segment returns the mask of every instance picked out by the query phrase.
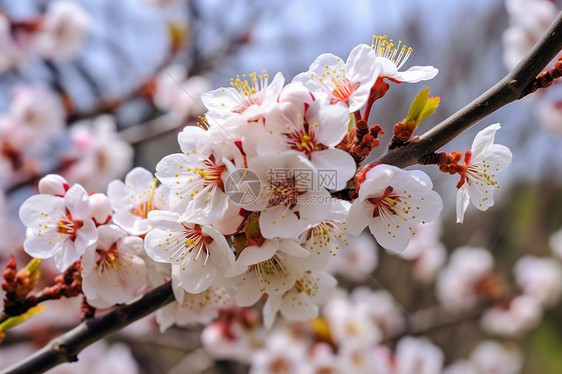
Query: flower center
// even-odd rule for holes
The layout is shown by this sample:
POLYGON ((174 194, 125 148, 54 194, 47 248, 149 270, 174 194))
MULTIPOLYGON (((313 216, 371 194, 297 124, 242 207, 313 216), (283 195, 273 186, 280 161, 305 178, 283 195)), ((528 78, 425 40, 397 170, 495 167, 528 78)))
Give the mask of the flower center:
POLYGON ((301 120, 299 115, 299 120, 296 126, 287 125, 287 130, 293 130, 290 132, 285 133, 286 141, 291 149, 304 153, 310 158, 312 152, 326 149, 327 147, 320 143, 316 137, 315 130, 318 125, 316 123, 310 124, 301 120))
POLYGON ((390 186, 388 186, 380 197, 368 198, 367 200, 372 203, 374 207, 373 214, 373 218, 378 217, 382 214, 387 213, 395 215, 397 213, 394 207, 399 203, 400 199, 399 195, 393 192, 393 188, 390 186))
POLYGON ((222 189, 223 185, 222 178, 222 174, 226 169, 226 165, 217 165, 213 155, 211 155, 210 158, 203 161, 204 166, 201 168, 194 168, 194 173, 199 174, 204 181, 204 186, 215 185, 222 189))
POLYGON ((248 108, 253 105, 261 105, 263 102, 265 94, 269 81, 269 74, 267 74, 266 70, 263 70, 262 74, 253 73, 249 74, 249 81, 243 73, 242 78, 238 74, 235 79, 231 78, 230 82, 230 86, 234 88, 239 92, 241 101, 239 106, 232 111, 241 114, 248 108))
POLYGON ((413 49, 404 45, 402 45, 402 41, 399 41, 397 46, 394 46, 393 40, 391 39, 387 42, 387 36, 377 36, 373 36, 372 48, 375 52, 377 57, 382 57, 386 58, 390 60, 396 65, 397 69, 400 69, 408 59, 413 49))
POLYGON ((142 201, 131 210, 130 213, 137 216, 144 218, 147 218, 148 213, 153 209, 152 204, 153 206, 153 200, 156 189, 156 179, 155 179, 149 190, 148 199, 142 201))
POLYGON ((298 197, 306 192, 307 188, 303 188, 306 181, 299 181, 300 187, 296 182, 295 177, 286 179, 275 179, 269 181, 270 191, 270 195, 268 201, 270 206, 282 205, 291 206, 295 205, 298 201, 298 197))
POLYGON ((115 242, 108 250, 96 249, 96 255, 97 259, 96 262, 95 269, 100 271, 100 273, 106 270, 111 268, 116 271, 121 267, 127 266, 122 263, 122 259, 119 254, 117 250, 117 245, 115 242))
POLYGON ((65 216, 57 222, 57 226, 56 231, 62 235, 68 235, 71 240, 75 240, 77 232, 83 225, 83 220, 74 220, 67 209, 65 216))
POLYGON ((331 79, 335 87, 332 93, 334 97, 330 101, 331 104, 335 104, 339 102, 343 102, 347 104, 349 103, 349 99, 352 94, 359 88, 360 84, 359 82, 352 83, 345 77, 335 77, 331 79))

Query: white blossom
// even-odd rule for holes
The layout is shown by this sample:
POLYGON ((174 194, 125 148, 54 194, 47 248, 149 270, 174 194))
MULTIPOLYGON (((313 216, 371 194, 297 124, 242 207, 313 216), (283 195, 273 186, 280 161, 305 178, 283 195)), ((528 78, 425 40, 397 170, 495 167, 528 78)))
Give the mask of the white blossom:
POLYGON ((176 280, 174 284, 188 292, 196 294, 204 291, 216 283, 233 264, 234 255, 223 235, 211 226, 207 225, 202 226, 185 221, 176 213, 168 211, 152 211, 147 215, 153 228, 145 235, 145 249, 148 255, 155 261, 172 264, 172 267, 176 267, 180 270, 171 272, 176 280))
POLYGON ((372 46, 371 61, 379 70, 379 78, 387 78, 395 82, 400 83, 404 82, 411 83, 432 79, 437 75, 438 70, 432 66, 414 66, 403 72, 398 71, 408 59, 413 49, 403 45, 401 41, 395 46, 392 39, 388 40, 386 35, 384 36, 374 36, 372 46))
POLYGON ((143 249, 143 241, 140 237, 127 236, 126 232, 114 225, 103 225, 98 228, 98 240, 96 245, 87 248, 82 258, 82 287, 89 304, 95 307, 103 308, 132 300, 137 290, 146 285, 147 267, 142 257, 143 249))
POLYGON ((494 264, 494 260, 489 251, 483 248, 463 247, 457 249, 453 252, 447 265, 438 275, 436 283, 436 292, 439 302, 446 308, 456 310, 461 310, 471 308, 478 300, 478 294, 477 289, 478 283, 492 272, 494 264))
POLYGON ((91 121, 81 121, 73 125, 70 132, 72 147, 65 155, 66 160, 70 165, 62 171, 63 176, 71 182, 79 182, 89 190, 96 191, 105 191, 108 183, 115 178, 120 178, 131 168, 133 161, 133 149, 131 145, 120 139, 116 132, 116 125, 112 116, 102 115, 91 121))
POLYGON ((440 197, 432 188, 432 182, 426 174, 420 171, 407 171, 388 165, 377 165, 366 173, 366 180, 360 184, 357 198, 351 206, 347 222, 347 232, 353 235, 359 235, 367 225, 379 244, 385 248, 400 252, 404 250, 408 245, 414 228, 418 223, 431 221, 438 216, 442 208, 442 202, 440 197))
POLYGON ((271 328, 274 322, 277 312, 280 312, 283 317, 289 320, 296 321, 305 321, 317 317, 319 310, 319 306, 327 301, 330 293, 335 287, 337 283, 336 279, 327 273, 323 272, 316 272, 306 271, 301 278, 296 280, 293 287, 283 294, 269 294, 263 309, 264 317, 264 323, 267 328, 271 328))
POLYGON ((344 103, 349 108, 347 112, 354 112, 362 108, 367 102, 371 88, 374 84, 378 77, 380 69, 379 65, 373 64, 369 56, 372 52, 371 48, 364 44, 360 44, 352 50, 345 64, 342 59, 330 53, 326 53, 321 55, 310 65, 309 70, 296 76, 292 81, 301 83, 313 92, 314 96, 323 101, 326 101, 332 104, 339 103, 344 103))
POLYGON ((473 142, 471 150, 465 154, 465 172, 461 174, 461 179, 458 185, 457 200, 457 222, 463 222, 464 214, 470 202, 478 209, 484 211, 494 204, 493 195, 493 190, 500 188, 496 180, 497 174, 506 168, 511 163, 512 155, 509 149, 502 145, 494 144, 494 139, 496 131, 500 129, 500 124, 493 124, 484 129, 477 134, 473 142))
POLYGON ((84 44, 91 22, 90 16, 85 11, 80 4, 74 1, 66 0, 56 0, 48 4, 46 12, 44 16, 41 29, 38 35, 38 47, 39 53, 45 57, 55 60, 63 60, 70 59, 76 56, 84 44))
POLYGON ((201 99, 209 112, 208 116, 218 120, 226 119, 233 116, 238 116, 242 115, 244 119, 253 120, 261 119, 276 103, 280 93, 283 88, 284 78, 280 72, 276 74, 271 83, 269 83, 269 75, 265 71, 261 74, 251 73, 247 80, 245 75, 236 77, 236 79, 231 79, 231 87, 225 88, 220 88, 201 95, 201 99))
POLYGON ((534 256, 528 255, 518 259, 513 270, 516 281, 525 294, 529 295, 535 298, 545 307, 550 307, 556 305, 560 300, 562 296, 562 267, 558 262, 551 258, 538 258, 534 256))
POLYGON ((140 167, 136 167, 127 174, 124 183, 118 180, 111 181, 108 186, 108 197, 115 211, 113 217, 113 221, 124 230, 133 235, 142 235, 147 233, 150 228, 150 224, 147 217, 150 211, 155 210, 166 209, 169 190, 163 185, 157 187, 155 177, 147 170, 140 167))
POLYGON ((486 333, 509 337, 517 337, 531 330, 540 324, 542 317, 542 310, 540 304, 535 298, 525 295, 519 295, 510 301, 508 305, 501 305, 492 307, 486 310, 481 318, 481 324, 482 328, 486 333))
POLYGON ((87 193, 80 185, 73 185, 67 192, 64 197, 42 194, 32 196, 25 201, 20 208, 19 215, 22 222, 27 228, 24 248, 27 253, 36 258, 44 259, 54 257, 56 266, 59 271, 63 271, 82 256, 86 249, 96 243, 98 236, 90 211, 90 205, 87 193))

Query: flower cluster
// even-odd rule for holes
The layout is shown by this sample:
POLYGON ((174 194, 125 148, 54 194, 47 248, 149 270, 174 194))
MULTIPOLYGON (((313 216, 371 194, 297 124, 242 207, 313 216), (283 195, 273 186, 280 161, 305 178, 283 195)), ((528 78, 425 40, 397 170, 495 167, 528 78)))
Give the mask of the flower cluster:
MULTIPOLYGON (((429 66, 400 71, 412 49, 382 37, 375 37, 372 45, 361 44, 353 49, 346 61, 332 54, 321 55, 288 85, 280 72, 271 79, 267 72, 233 78, 229 87, 220 88, 200 95, 206 111, 197 126, 186 126, 178 136, 180 152, 165 156, 157 165, 155 174, 138 167, 129 172, 123 181, 111 181, 105 193, 88 194, 80 184, 69 185, 61 176, 49 175, 40 182, 40 194, 29 198, 20 208, 20 218, 28 229, 24 249, 35 258, 53 258, 60 272, 81 258, 83 292, 91 306, 102 308, 130 301, 146 288, 171 280, 177 303, 163 309, 157 317, 163 329, 174 323, 207 322, 228 306, 249 307, 262 300, 265 326, 272 326, 278 313, 291 320, 302 321, 318 316, 319 307, 336 287, 336 279, 327 272, 328 260, 348 247, 347 233, 356 237, 367 227, 381 247, 397 252, 405 251, 418 225, 435 220, 444 206, 428 175, 419 170, 407 171, 390 165, 373 163, 356 170, 362 160, 379 144, 378 136, 385 133, 379 125, 368 126, 370 107, 388 91, 390 82, 416 82, 433 78, 438 70, 429 66)), ((505 147, 493 144, 493 135, 499 126, 493 125, 477 136, 472 150, 465 154, 465 165, 458 165, 459 158, 449 156, 438 159, 442 171, 461 174, 459 208, 464 213, 469 199, 482 211, 492 205, 490 185, 495 188, 495 174, 509 163, 511 155, 505 147)), ((418 124, 434 112, 440 100, 424 90, 415 99, 406 118, 395 126, 395 146, 407 145, 418 124)), ((420 280, 430 282, 445 256, 419 249, 409 259, 428 258, 418 269, 420 280)), ((84 141, 78 147, 103 149, 103 145, 84 141)), ((117 168, 120 162, 104 159, 106 168, 117 168)))

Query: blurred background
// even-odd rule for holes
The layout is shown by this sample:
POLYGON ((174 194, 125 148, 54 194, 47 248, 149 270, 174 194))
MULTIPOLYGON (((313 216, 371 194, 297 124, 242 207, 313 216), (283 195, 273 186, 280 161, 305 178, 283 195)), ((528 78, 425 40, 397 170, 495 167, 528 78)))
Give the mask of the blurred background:
MULTIPOLYGON (((416 65, 432 65, 440 69, 436 79, 423 83, 394 85, 384 99, 377 102, 371 114, 371 123, 378 123, 390 134, 394 124, 404 118, 415 94, 428 86, 432 96, 441 96, 441 103, 435 114, 420 125, 420 134, 454 113, 502 78, 513 65, 512 40, 504 35, 507 29, 532 17, 531 12, 522 16, 508 12, 505 0, 475 0, 468 2, 433 0, 351 0, 347 1, 293 0, 276 1, 254 0, 120 0, 75 1, 90 19, 79 50, 69 58, 39 48, 29 36, 35 31, 33 21, 47 12, 53 1, 20 1, 0 0, 0 14, 10 22, 0 23, 0 61, 0 113, 3 127, 1 200, 0 263, 3 269, 10 253, 17 253, 23 264, 26 256, 20 252, 24 229, 16 218, 18 206, 35 190, 38 177, 50 172, 61 173, 71 182, 80 182, 91 192, 106 192, 104 187, 111 179, 120 179, 134 166, 142 166, 152 171, 163 156, 179 151, 176 135, 185 125, 194 124, 205 111, 197 97, 203 92, 228 85, 231 77, 265 69, 271 74, 282 72, 287 82, 310 65, 319 54, 329 52, 345 59, 355 45, 371 42, 372 35, 387 35, 414 48, 405 68, 416 65), (29 141, 20 155, 10 143, 9 119, 18 112, 13 103, 22 92, 41 86, 57 99, 46 111, 50 113, 61 107, 65 114, 62 127, 55 133, 41 138, 42 146, 29 141), (16 40, 11 47, 2 37, 7 29, 16 40)), ((512 267, 519 257, 529 253, 540 257, 551 255, 550 236, 562 226, 562 116, 551 109, 559 107, 561 88, 557 85, 499 110, 447 145, 443 150, 466 152, 478 130, 498 121, 502 126, 495 140, 513 150, 513 163, 500 177, 501 188, 494 207, 483 213, 469 208, 464 224, 455 224, 456 177, 439 173, 434 166, 419 167, 430 175, 444 202, 440 240, 449 252, 461 246, 477 246, 489 249, 496 259, 496 273, 513 284, 512 267)), ((227 361, 214 361, 200 347, 199 337, 202 327, 172 328, 159 336, 152 318, 148 318, 109 339, 113 343, 126 344, 132 361, 139 373, 222 373, 247 372, 247 366, 227 361)), ((378 253, 378 266, 372 268, 375 279, 341 280, 341 284, 351 289, 361 282, 376 290, 384 286, 408 312, 437 305, 434 287, 415 281, 408 270, 412 263, 373 247, 378 253)), ((520 373, 561 373, 562 364, 562 305, 547 310, 539 327, 514 339, 521 349, 524 363, 520 373)), ((0 366, 28 352, 76 323, 76 315, 56 322, 56 306, 50 318, 16 330, 0 344, 0 366), (32 345, 22 346, 32 336, 32 345)), ((444 351, 446 365, 468 355, 487 333, 478 328, 478 318, 471 318, 444 328, 437 328, 425 334, 444 351)), ((385 150, 388 134, 371 156, 375 157, 385 150)), ((553 5, 552 20, 562 3, 543 0, 553 5)), ((101 347, 92 356, 104 354, 101 347)), ((40 93, 36 100, 46 103, 40 93)))

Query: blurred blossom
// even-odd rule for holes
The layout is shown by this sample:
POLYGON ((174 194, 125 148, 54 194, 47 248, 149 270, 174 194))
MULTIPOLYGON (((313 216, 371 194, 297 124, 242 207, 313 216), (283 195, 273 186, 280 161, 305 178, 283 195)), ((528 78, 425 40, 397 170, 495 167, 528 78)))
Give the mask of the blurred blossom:
MULTIPOLYGON (((415 279, 420 282, 426 284, 433 282, 438 271, 442 268, 446 261, 447 257, 447 252, 445 246, 440 242, 441 230, 441 222, 438 220, 427 223, 420 223, 414 229, 413 235, 408 246, 405 251, 399 254, 400 257, 410 261, 411 265, 412 274, 415 279)), ((395 252, 389 251, 391 254, 395 252)))
POLYGON ((17 68, 23 61, 29 49, 31 49, 33 44, 31 40, 21 40, 17 43, 12 32, 11 21, 4 13, 0 12, 0 57, 0 73, 3 73, 11 69, 17 68))
POLYGON ((521 355, 518 349, 513 345, 503 345, 497 342, 491 341, 482 341, 473 351, 470 357, 470 360, 476 369, 477 373, 482 374, 519 374, 522 364, 521 355))
POLYGON ((106 115, 98 117, 92 121, 82 121, 73 125, 70 130, 70 135, 72 144, 71 149, 66 152, 64 157, 68 165, 62 172, 63 176, 71 183, 75 182, 83 185, 88 191, 97 192, 106 190, 108 182, 116 178, 120 178, 132 167, 133 159, 133 149, 131 145, 119 139, 113 117, 106 115))
POLYGON ((437 297, 442 305, 449 309, 467 309, 475 305, 478 300, 478 284, 491 273, 494 265, 494 259, 488 250, 481 248, 461 247, 453 252, 447 265, 439 274, 437 278, 436 287, 437 297))
POLYGON ((302 372, 307 356, 306 345, 297 343, 287 334, 272 334, 267 339, 265 348, 257 352, 252 356, 250 374, 269 374, 292 373, 298 373, 302 372))
POLYGON ((162 111, 167 112, 171 112, 182 119, 192 117, 205 113, 205 108, 201 100, 201 95, 206 92, 212 89, 211 83, 205 77, 199 76, 187 77, 186 67, 178 65, 172 65, 162 70, 156 78, 156 87, 153 98, 155 106, 162 111))
POLYGON ((267 332, 262 329, 258 329, 236 322, 231 323, 227 326, 224 321, 216 321, 206 326, 201 333, 201 340, 205 349, 210 355, 216 359, 229 359, 244 363, 249 363, 252 359, 254 352, 264 346, 266 340, 267 332))
POLYGON ((330 256, 327 267, 327 271, 331 273, 356 282, 361 282, 367 280, 376 268, 378 263, 378 252, 375 240, 371 235, 365 233, 355 237, 348 237, 349 245, 342 247, 334 256, 330 256))
POLYGON ((8 120, 3 124, 2 135, 8 136, 9 142, 15 147, 24 151, 33 152, 39 149, 44 149, 49 146, 49 141, 62 134, 65 124, 65 114, 60 100, 57 95, 46 86, 39 84, 28 84, 24 85, 19 85, 14 88, 11 102, 8 111, 8 120))
POLYGON ((79 3, 69 0, 57 0, 48 3, 48 6, 42 22, 40 31, 37 37, 37 47, 40 54, 44 57, 55 60, 65 60, 75 57, 81 49, 83 45, 90 27, 91 19, 79 3))
POLYGON ((433 344, 425 338, 404 337, 398 342, 393 364, 397 369, 392 371, 393 374, 409 374, 413 373, 426 374, 440 374, 444 360, 444 355, 440 348, 433 344))
POLYGON ((362 286, 354 289, 350 296, 350 300, 356 308, 363 309, 367 314, 371 320, 381 331, 386 336, 391 336, 404 328, 406 322, 403 314, 396 302, 388 291, 381 290, 373 291, 371 289, 362 286))
POLYGON ((509 15, 510 25, 504 32, 503 36, 504 50, 504 63, 509 71, 513 69, 540 38, 556 17, 558 13, 557 7, 553 1, 547 0, 506 0, 506 8, 509 15))
POLYGON ((551 99, 545 97, 538 104, 536 109, 538 117, 542 125, 548 130, 557 135, 562 135, 562 101, 551 99))
POLYGON ((492 307, 486 310, 482 316, 481 321, 481 326, 483 330, 489 334, 510 337, 517 337, 528 332, 539 325, 542 319, 542 310, 540 304, 535 298, 525 295, 521 295, 516 297, 507 304, 492 307))
POLYGON ((324 316, 328 323, 332 337, 339 346, 365 347, 377 344, 382 340, 382 331, 374 322, 371 318, 370 311, 366 308, 361 307, 352 302, 345 294, 343 294, 328 301, 324 307, 324 316))
POLYGON ((535 298, 545 307, 550 307, 558 303, 562 295, 562 267, 558 262, 551 258, 538 258, 534 256, 528 255, 519 259, 515 265, 514 270, 514 275, 517 283, 524 293, 535 298))

